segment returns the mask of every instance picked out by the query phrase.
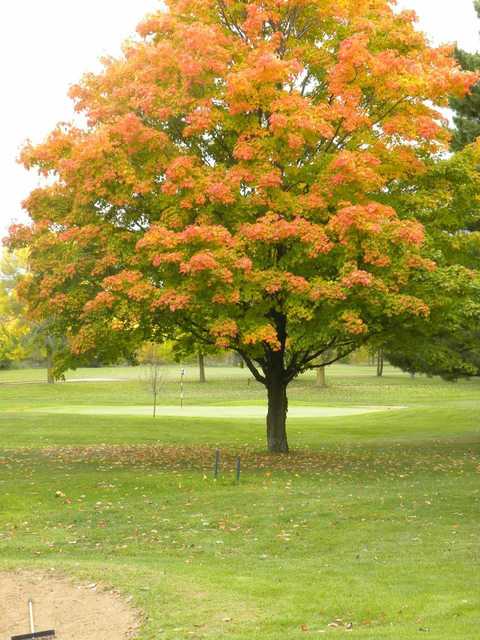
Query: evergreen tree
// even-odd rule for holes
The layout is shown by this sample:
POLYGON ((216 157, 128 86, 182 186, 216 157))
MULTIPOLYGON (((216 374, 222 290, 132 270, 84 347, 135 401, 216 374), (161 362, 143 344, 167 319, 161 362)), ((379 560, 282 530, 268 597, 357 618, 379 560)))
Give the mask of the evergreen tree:
MULTIPOLYGON (((452 141, 452 149, 455 151, 460 150, 477 139, 480 135, 480 83, 478 83, 469 94, 462 98, 451 98, 451 107, 454 112, 454 121, 455 129, 452 141)), ((463 69, 476 72, 480 71, 480 53, 470 53, 457 48, 456 54, 456 58, 463 69)), ((477 14, 480 18, 480 0, 475 0, 474 3, 477 14)))

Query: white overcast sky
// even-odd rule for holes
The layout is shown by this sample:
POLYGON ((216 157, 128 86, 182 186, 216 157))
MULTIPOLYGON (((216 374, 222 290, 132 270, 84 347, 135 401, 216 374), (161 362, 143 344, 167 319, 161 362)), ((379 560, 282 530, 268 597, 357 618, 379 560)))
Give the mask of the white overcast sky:
MULTIPOLYGON (((101 55, 118 53, 121 42, 133 33, 136 25, 144 15, 156 9, 160 3, 154 0, 0 0, 0 75, 2 82, 0 101, 0 178, 2 182, 2 196, 0 202, 0 237, 5 234, 9 224, 13 221, 24 220, 20 203, 37 183, 36 176, 28 173, 15 162, 19 149, 27 137, 38 143, 59 121, 70 120, 72 113, 71 105, 66 95, 69 85, 77 81, 85 71, 98 69, 98 59, 101 55)), ((471 50, 480 49, 479 25, 471 0, 398 0, 398 6, 415 10, 420 18, 420 25, 434 43, 457 42, 464 48, 471 50)))

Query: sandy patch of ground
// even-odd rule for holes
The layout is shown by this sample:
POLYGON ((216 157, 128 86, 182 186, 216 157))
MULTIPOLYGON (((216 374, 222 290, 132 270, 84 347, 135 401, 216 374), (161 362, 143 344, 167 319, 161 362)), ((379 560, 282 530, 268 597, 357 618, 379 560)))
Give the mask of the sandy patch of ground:
POLYGON ((106 591, 96 585, 75 584, 66 578, 27 572, 0 573, 0 640, 10 640, 11 636, 29 633, 28 598, 32 599, 34 603, 35 631, 54 629, 59 640, 125 640, 133 638, 138 627, 138 615, 119 595, 112 591, 106 591))

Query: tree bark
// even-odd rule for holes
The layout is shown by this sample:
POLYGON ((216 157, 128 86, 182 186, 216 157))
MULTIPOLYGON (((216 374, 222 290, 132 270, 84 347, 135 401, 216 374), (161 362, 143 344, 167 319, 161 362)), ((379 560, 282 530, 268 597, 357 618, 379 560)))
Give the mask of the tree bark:
POLYGON ((267 386, 268 403, 267 422, 267 432, 268 448, 271 453, 288 453, 289 451, 286 429, 286 424, 288 408, 288 401, 285 383, 276 384, 272 383, 267 386))
POLYGON ((285 378, 285 374, 283 358, 283 353, 280 352, 272 354, 269 370, 266 376, 265 384, 267 391, 268 404, 267 421, 267 436, 268 448, 271 453, 288 453, 289 451, 286 428, 287 415, 288 411, 287 384, 285 378))
POLYGON ((201 383, 205 383, 206 381, 205 366, 205 361, 203 352, 199 352, 198 356, 199 374, 199 382, 201 383))
POLYGON ((325 367, 323 366, 318 368, 317 369, 316 382, 316 386, 323 388, 327 387, 326 380, 326 376, 325 367))

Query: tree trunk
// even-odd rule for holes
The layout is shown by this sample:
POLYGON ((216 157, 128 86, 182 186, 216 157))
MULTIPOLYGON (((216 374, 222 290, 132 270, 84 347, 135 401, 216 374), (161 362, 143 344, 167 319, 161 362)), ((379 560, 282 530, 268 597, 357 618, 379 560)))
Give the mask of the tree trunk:
POLYGON ((55 379, 53 369, 53 350, 48 341, 50 339, 47 337, 46 349, 47 359, 47 384, 55 384, 55 379))
POLYGON ((55 382, 55 378, 54 376, 52 367, 49 365, 47 368, 47 383, 50 384, 54 384, 55 382))
POLYGON ((201 383, 205 383, 206 381, 205 368, 205 361, 203 352, 199 352, 198 356, 199 376, 199 382, 201 383))
POLYGON ((327 386, 326 382, 326 378, 325 367, 323 366, 318 368, 317 369, 316 382, 316 386, 319 387, 324 388, 327 386))
POLYGON ((281 371, 273 371, 266 382, 268 401, 267 424, 267 434, 268 448, 271 453, 288 453, 289 450, 288 445, 286 429, 286 424, 288 408, 287 390, 287 386, 283 379, 283 367, 281 371))
POLYGON ((384 354, 383 349, 379 349, 377 355, 377 377, 381 377, 383 376, 384 364, 384 354))

